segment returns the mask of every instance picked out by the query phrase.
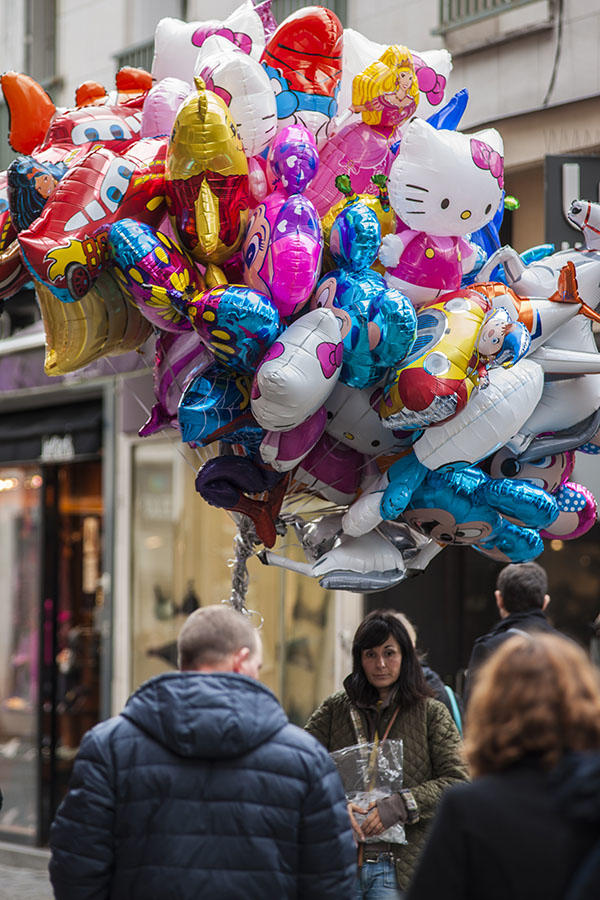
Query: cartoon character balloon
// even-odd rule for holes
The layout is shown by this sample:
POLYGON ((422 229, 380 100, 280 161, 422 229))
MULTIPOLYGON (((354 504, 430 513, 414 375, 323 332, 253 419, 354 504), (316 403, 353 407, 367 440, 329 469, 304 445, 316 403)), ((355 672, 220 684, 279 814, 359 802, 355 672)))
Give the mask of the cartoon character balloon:
POLYGON ((377 61, 372 63, 361 73, 354 78, 352 89, 352 111, 361 113, 363 121, 387 137, 393 136, 396 128, 415 113, 419 100, 419 86, 411 52, 404 46, 394 45, 387 48, 377 61))
POLYGON ((82 298, 109 262, 107 235, 112 223, 127 216, 156 226, 164 214, 164 164, 166 145, 164 137, 135 141, 119 154, 105 146, 93 149, 65 174, 47 198, 42 213, 18 237, 22 256, 29 270, 62 300, 68 302, 82 298))
POLYGON ((228 107, 241 139, 246 156, 250 158, 262 153, 269 145, 277 130, 277 111, 275 97, 265 70, 256 60, 236 47, 230 40, 215 34, 205 40, 198 54, 195 74, 203 79, 208 89, 220 96, 228 107))
POLYGON ((391 204, 399 218, 398 231, 383 238, 379 258, 386 268, 386 281, 406 294, 417 307, 460 286, 462 275, 472 268, 477 258, 475 248, 464 239, 470 232, 480 228, 493 218, 499 204, 503 187, 503 150, 500 135, 492 129, 472 135, 448 131, 439 131, 417 117, 406 127, 397 156, 390 171, 389 190, 391 204))
POLYGON ((230 257, 240 247, 246 227, 249 207, 248 166, 240 138, 227 106, 221 98, 207 88, 202 80, 196 78, 197 89, 180 107, 173 129, 167 155, 165 184, 167 208, 171 222, 184 248, 199 262, 219 264, 230 257))
POLYGON ((343 28, 337 16, 331 10, 316 6, 309 6, 293 13, 281 23, 266 45, 261 61, 269 77, 276 96, 279 128, 296 123, 304 125, 315 135, 319 144, 325 141, 330 132, 332 120, 337 112, 337 95, 341 78, 342 62, 343 28))

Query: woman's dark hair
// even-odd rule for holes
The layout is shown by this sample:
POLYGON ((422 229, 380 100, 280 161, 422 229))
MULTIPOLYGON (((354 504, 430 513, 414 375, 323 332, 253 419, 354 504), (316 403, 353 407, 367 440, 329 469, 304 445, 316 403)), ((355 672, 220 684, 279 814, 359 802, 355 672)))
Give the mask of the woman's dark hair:
POLYGON ((34 180, 37 175, 47 174, 59 181, 67 170, 64 163, 53 164, 45 162, 41 162, 30 156, 18 156, 11 163, 7 172, 7 191, 12 224, 18 232, 27 229, 42 212, 46 203, 47 198, 43 197, 36 189, 34 180))
POLYGON ((359 626, 354 636, 352 649, 353 663, 353 671, 345 682, 348 692, 352 699, 362 705, 374 704, 379 698, 377 689, 367 681, 362 665, 362 651, 381 645, 391 636, 398 642, 402 655, 401 669, 397 684, 396 703, 405 708, 433 695, 425 680, 419 659, 408 632, 393 610, 378 609, 368 614, 359 626))

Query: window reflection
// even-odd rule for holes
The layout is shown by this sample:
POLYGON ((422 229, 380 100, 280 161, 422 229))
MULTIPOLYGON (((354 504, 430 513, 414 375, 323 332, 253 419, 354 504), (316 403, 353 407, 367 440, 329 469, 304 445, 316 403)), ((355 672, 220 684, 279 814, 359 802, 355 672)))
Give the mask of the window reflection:
POLYGON ((37 703, 39 680, 39 635, 41 474, 35 466, 0 467, 0 631, 0 783, 4 796, 3 808, 0 812, 0 830, 32 841, 36 832, 37 743, 37 703))

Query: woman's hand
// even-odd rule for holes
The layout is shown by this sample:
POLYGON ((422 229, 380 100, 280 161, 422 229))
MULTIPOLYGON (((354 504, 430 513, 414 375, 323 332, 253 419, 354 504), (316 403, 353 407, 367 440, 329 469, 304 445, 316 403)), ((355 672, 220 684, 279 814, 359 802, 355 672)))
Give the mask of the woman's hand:
POLYGON ((367 815, 368 810, 360 807, 352 802, 347 802, 347 808, 354 836, 357 842, 364 842, 365 837, 356 819, 354 814, 357 813, 360 815, 367 815))
POLYGON ((364 837, 375 837, 381 834, 386 830, 381 820, 377 807, 376 802, 372 802, 365 811, 368 812, 367 818, 363 822, 361 827, 364 837))
POLYGON ((348 802, 347 808, 355 838, 358 842, 364 842, 367 837, 375 837, 381 834, 386 830, 381 821, 376 802, 372 802, 366 809, 360 807, 352 802, 348 802), (358 824, 354 814, 365 815, 368 817, 363 821, 362 826, 358 824))

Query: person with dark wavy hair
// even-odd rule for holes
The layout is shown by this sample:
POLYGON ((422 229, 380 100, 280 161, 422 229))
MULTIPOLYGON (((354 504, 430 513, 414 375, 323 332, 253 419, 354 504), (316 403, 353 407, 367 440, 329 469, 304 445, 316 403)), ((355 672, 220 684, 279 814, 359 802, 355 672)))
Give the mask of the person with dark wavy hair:
POLYGON ((442 897, 446 900, 535 900, 590 900, 599 896, 600 868, 600 674, 577 644, 557 635, 515 635, 505 642, 482 667, 473 691, 466 718, 465 753, 474 780, 471 784, 456 786, 444 796, 408 895, 408 900, 427 900, 442 897))
POLYGON ((63 177, 67 170, 66 164, 62 163, 53 164, 39 161, 30 156, 18 156, 11 163, 7 172, 7 191, 12 223, 18 232, 27 229, 41 214, 48 198, 53 192, 59 180, 63 177))
POLYGON ((376 610, 368 615, 357 629, 352 645, 353 669, 345 680, 343 689, 326 699, 307 721, 306 729, 331 752, 359 744, 382 740, 386 738, 403 741, 403 780, 396 790, 372 803, 366 811, 349 803, 349 812, 359 848, 359 873, 355 897, 371 900, 392 900, 403 897, 418 856, 425 842, 426 831, 444 791, 450 784, 466 779, 466 768, 461 758, 459 733, 446 707, 432 697, 424 677, 420 661, 408 632, 393 610, 376 610), (374 840, 397 822, 405 826, 407 844, 400 844, 374 840), (355 813, 365 813, 366 819, 359 826, 355 813))

